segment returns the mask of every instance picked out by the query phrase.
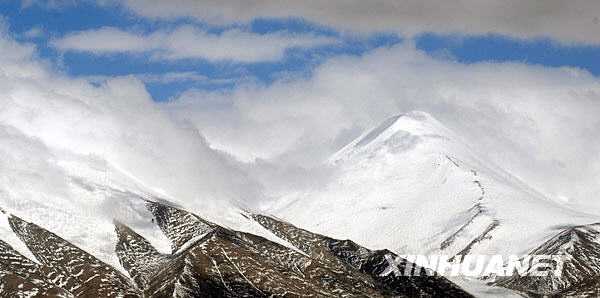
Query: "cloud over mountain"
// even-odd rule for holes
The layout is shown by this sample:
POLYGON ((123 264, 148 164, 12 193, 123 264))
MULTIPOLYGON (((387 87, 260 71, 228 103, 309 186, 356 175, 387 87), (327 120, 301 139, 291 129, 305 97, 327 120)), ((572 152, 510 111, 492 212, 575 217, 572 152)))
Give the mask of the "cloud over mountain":
POLYGON ((3 153, 0 164, 2 171, 0 189, 10 189, 14 192, 3 192, 3 200, 16 201, 36 192, 37 187, 61 189, 60 182, 64 184, 67 177, 53 174, 61 168, 60 161, 70 156, 97 156, 134 177, 138 182, 180 202, 253 200, 261 197, 261 187, 244 173, 240 165, 230 156, 211 149, 205 139, 195 128, 176 123, 151 99, 142 82, 133 77, 111 78, 100 84, 92 84, 83 79, 73 79, 51 67, 37 57, 32 47, 13 40, 4 32, 0 37, 0 52, 4 53, 0 59, 0 132, 0 142, 3 153), (16 179, 23 188, 13 187, 15 176, 30 176, 36 173, 31 179, 16 179), (32 150, 31 154, 23 148, 32 150))
POLYGON ((361 132, 389 116, 411 110, 422 110, 428 112, 468 138, 468 142, 503 167, 552 196, 564 196, 585 204, 595 204, 595 195, 599 189, 594 185, 600 174, 600 146, 597 129, 600 123, 596 115, 600 112, 600 81, 586 72, 567 68, 550 68, 514 63, 482 63, 466 65, 449 60, 433 58, 409 45, 378 49, 362 57, 343 57, 332 59, 316 69, 312 78, 292 80, 283 79, 270 86, 248 84, 230 92, 191 91, 183 94, 180 98, 167 104, 167 108, 178 118, 186 119, 195 124, 213 146, 227 151, 244 160, 258 158, 299 165, 317 164, 361 132))

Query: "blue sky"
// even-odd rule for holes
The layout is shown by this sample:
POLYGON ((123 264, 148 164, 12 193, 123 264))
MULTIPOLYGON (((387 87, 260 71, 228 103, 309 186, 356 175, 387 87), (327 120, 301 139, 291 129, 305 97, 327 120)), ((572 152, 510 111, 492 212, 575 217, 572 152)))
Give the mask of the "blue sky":
MULTIPOLYGON (((7 23, 10 33, 19 40, 36 43, 40 56, 51 61, 64 72, 74 77, 105 77, 135 74, 149 76, 167 73, 193 73, 206 79, 160 81, 151 79, 145 82, 148 90, 156 101, 164 101, 190 89, 209 90, 229 90, 247 81, 268 85, 284 76, 310 76, 313 69, 332 57, 343 55, 360 55, 380 47, 386 47, 407 41, 401 34, 383 31, 355 34, 346 31, 342 32, 329 26, 321 25, 298 18, 269 18, 259 17, 244 23, 213 25, 194 18, 155 19, 138 16, 118 5, 99 6, 90 1, 77 5, 62 5, 58 7, 36 4, 26 6, 16 1, 1 1, 0 10, 7 23), (107 27, 128 31, 133 30, 141 34, 183 26, 189 25, 217 35, 227 30, 235 28, 258 35, 281 32, 292 34, 318 36, 334 38, 337 42, 311 47, 296 47, 286 48, 282 57, 268 61, 213 61, 209 59, 197 58, 173 60, 154 59, 147 53, 136 54, 122 53, 99 54, 82 51, 66 51, 52 46, 50 42, 76 32, 107 27)), ((421 32, 413 37, 415 46, 431 55, 464 63, 474 63, 483 61, 502 62, 517 62, 555 67, 569 66, 586 70, 596 76, 600 75, 600 47, 593 45, 563 43, 547 38, 520 39, 498 34, 476 35, 421 32)))

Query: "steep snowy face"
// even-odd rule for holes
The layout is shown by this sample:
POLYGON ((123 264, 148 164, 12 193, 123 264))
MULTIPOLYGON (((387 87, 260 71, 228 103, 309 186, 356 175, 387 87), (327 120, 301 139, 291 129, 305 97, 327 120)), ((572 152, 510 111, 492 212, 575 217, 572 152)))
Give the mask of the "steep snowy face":
MULTIPOLYGON (((146 207, 148 199, 155 199, 162 195, 126 170, 97 156, 89 155, 80 155, 46 148, 41 142, 26 138, 14 130, 4 132, 0 127, 0 207, 3 212, 16 215, 60 235, 67 241, 92 254, 100 260, 124 272, 113 248, 118 240, 113 223, 115 219, 133 228, 153 245, 161 253, 171 252, 171 242, 156 225, 153 213, 146 207)), ((240 214, 241 210, 225 201, 221 202, 208 198, 189 205, 189 209, 196 210, 206 218, 221 225, 256 234, 286 244, 280 240, 255 222, 246 218, 240 214)), ((0 239, 22 255, 33 260, 37 259, 15 235, 6 216, 0 214, 0 239)))
POLYGON ((409 151, 415 147, 425 139, 433 140, 454 137, 452 132, 428 114, 423 112, 410 112, 410 113, 389 118, 376 127, 359 137, 336 153, 330 158, 329 162, 336 164, 345 161, 364 159, 386 150, 390 153, 397 153, 409 151))
POLYGON ((504 171, 500 167, 487 162, 458 135, 424 112, 412 112, 407 114, 390 118, 377 127, 361 136, 332 156, 328 162, 336 168, 337 174, 325 189, 286 196, 268 211, 299 225, 338 238, 350 238, 363 245, 375 248, 390 248, 396 252, 416 254, 439 253, 450 257, 459 254, 512 254, 525 253, 555 233, 551 228, 557 225, 583 224, 598 221, 590 216, 578 213, 547 199, 504 171))

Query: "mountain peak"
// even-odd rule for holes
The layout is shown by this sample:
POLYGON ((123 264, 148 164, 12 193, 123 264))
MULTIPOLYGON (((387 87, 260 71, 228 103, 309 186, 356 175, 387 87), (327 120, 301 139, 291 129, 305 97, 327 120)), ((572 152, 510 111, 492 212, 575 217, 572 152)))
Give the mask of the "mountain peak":
POLYGON ((419 143, 425 138, 432 139, 449 139, 453 138, 453 133, 428 113, 420 111, 412 111, 407 113, 396 115, 387 119, 374 128, 364 133, 360 136, 337 152, 330 158, 330 162, 335 163, 363 153, 371 154, 381 148, 385 148, 395 152, 409 150, 419 143))
POLYGON ((442 125, 432 116, 426 112, 418 111, 412 111, 407 113, 396 115, 385 120, 378 126, 359 137, 354 146, 363 146, 378 138, 392 135, 400 130, 406 131, 417 134, 423 132, 421 128, 429 127, 427 128, 441 127, 442 125))

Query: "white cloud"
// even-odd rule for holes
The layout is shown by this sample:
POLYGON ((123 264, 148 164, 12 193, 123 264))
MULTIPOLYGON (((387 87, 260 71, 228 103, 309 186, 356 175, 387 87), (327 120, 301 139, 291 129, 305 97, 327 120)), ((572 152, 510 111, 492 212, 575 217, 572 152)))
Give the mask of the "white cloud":
MULTIPOLYGON (((127 171, 143 184, 155 189, 161 189, 175 201, 191 206, 209 206, 214 202, 251 201, 262 198, 261 186, 248 176, 241 166, 229 156, 211 149, 196 129, 176 123, 150 97, 141 81, 133 77, 110 79, 99 85, 91 84, 82 79, 71 79, 46 67, 38 60, 32 47, 15 42, 4 34, 0 34, 0 149, 0 201, 4 204, 28 199, 27 194, 35 195, 37 190, 57 187, 53 193, 59 192, 66 177, 58 176, 47 168, 56 167, 55 160, 71 155, 86 156, 92 155, 107 159, 112 164, 127 171), (16 176, 21 174, 30 177, 24 180, 16 176), (11 171, 13 164, 18 170, 11 171), (15 179, 22 181, 23 187, 15 179), (23 165, 30 168, 24 170, 23 165)), ((66 200, 77 200, 77 195, 72 193, 61 196, 66 200)))
POLYGON ((123 31, 119 29, 110 27, 90 30, 73 33, 67 35, 62 38, 52 41, 52 44, 57 48, 64 51, 71 51, 90 52, 98 54, 107 53, 130 52, 142 52, 154 49, 153 42, 145 36, 123 31))
POLYGON ((392 115, 412 110, 423 110, 429 112, 448 125, 466 136, 480 153, 488 156, 498 164, 550 195, 568 196, 572 202, 599 206, 595 196, 600 190, 597 182, 600 177, 600 117, 600 81, 588 73, 574 69, 549 68, 513 63, 485 63, 466 65, 447 60, 434 59, 407 45, 377 50, 362 57, 337 57, 317 68, 312 78, 277 82, 269 87, 249 85, 243 86, 229 93, 189 92, 165 106, 175 117, 192 121, 207 138, 212 146, 225 150, 245 160, 256 158, 267 159, 275 163, 308 166, 317 164, 358 134, 392 115))
MULTIPOLYGON (((133 77, 109 78, 99 84, 91 84, 83 79, 72 79, 55 71, 39 59, 32 45, 15 42, 0 28, 0 151, 0 208, 42 225, 52 231, 59 231, 62 236, 112 265, 120 266, 114 252, 115 234, 112 218, 124 218, 142 229, 152 229, 148 217, 139 215, 132 206, 135 200, 126 200, 114 193, 103 191, 105 185, 127 191, 148 191, 152 195, 162 195, 173 202, 183 205, 212 220, 234 221, 225 212, 236 212, 230 205, 249 204, 263 198, 262 187, 246 173, 246 169, 229 156, 211 149, 196 129, 176 123, 149 97, 141 81, 133 77)), ((0 238, 28 255, 30 254, 5 221, 0 226, 0 238)), ((166 79, 195 78, 190 74, 165 74, 166 79)), ((123 193, 128 199, 134 195, 123 193)))
POLYGON ((219 24, 240 22, 244 23, 258 17, 282 17, 297 16, 322 24, 355 31, 394 31, 409 35, 424 32, 479 34, 498 33, 520 38, 546 37, 565 42, 600 43, 600 20, 600 2, 592 0, 563 1, 559 0, 536 1, 504 0, 483 1, 475 0, 450 1, 416 0, 403 1, 389 0, 365 1, 361 0, 315 1, 246 0, 228 1, 210 0, 206 1, 186 0, 163 1, 159 0, 123 0, 124 5, 139 15, 154 18, 167 18, 194 17, 207 22, 219 24))
POLYGON ((200 58, 212 61, 227 61, 248 62, 273 61, 281 59, 287 49, 299 47, 308 48, 335 43, 335 39, 327 37, 305 34, 301 35, 282 32, 263 34, 258 34, 237 29, 231 29, 218 34, 209 33, 189 25, 184 25, 172 30, 161 30, 146 34, 124 31, 120 29, 109 27, 71 33, 61 38, 52 41, 52 45, 61 51, 74 51, 98 54, 131 53, 150 53, 154 58, 171 60, 200 58))

